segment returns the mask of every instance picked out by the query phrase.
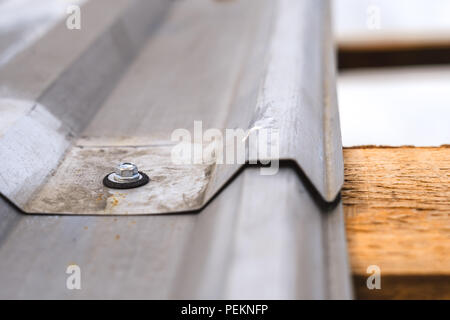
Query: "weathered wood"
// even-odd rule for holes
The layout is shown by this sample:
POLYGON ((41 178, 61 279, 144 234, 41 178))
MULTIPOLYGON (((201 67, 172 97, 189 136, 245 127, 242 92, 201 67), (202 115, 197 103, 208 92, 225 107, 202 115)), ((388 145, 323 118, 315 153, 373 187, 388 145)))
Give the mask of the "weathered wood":
POLYGON ((415 148, 411 147, 391 148, 364 147, 360 148, 348 148, 344 150, 345 168, 345 182, 342 194, 346 219, 347 235, 350 259, 355 281, 355 289, 357 296, 362 298, 379 297, 399 298, 403 297, 426 298, 432 296, 436 298, 450 298, 450 147, 445 146, 436 148, 415 148), (378 265, 381 269, 381 280, 385 279, 386 286, 380 290, 368 290, 365 281, 369 275, 365 271, 369 265, 378 265))
POLYGON ((450 277, 445 275, 441 276, 437 275, 423 275, 409 276, 393 275, 382 276, 381 281, 381 290, 369 290, 366 285, 367 277, 366 275, 353 275, 355 298, 362 300, 375 299, 385 299, 389 300, 393 299, 397 300, 402 299, 432 299, 436 300, 441 299, 450 299, 450 277))

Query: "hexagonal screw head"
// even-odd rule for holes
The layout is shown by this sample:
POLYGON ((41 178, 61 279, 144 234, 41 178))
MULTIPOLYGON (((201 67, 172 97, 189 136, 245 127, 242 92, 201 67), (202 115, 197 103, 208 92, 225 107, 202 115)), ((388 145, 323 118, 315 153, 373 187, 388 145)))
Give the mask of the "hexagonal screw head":
POLYGON ((116 167, 115 171, 116 175, 120 177, 121 178, 131 178, 137 175, 138 173, 138 169, 136 165, 132 163, 128 162, 123 162, 125 163, 121 163, 116 167))
POLYGON ((132 182, 140 180, 141 176, 136 165, 132 163, 128 162, 123 162, 125 163, 121 163, 116 167, 115 172, 111 175, 114 182, 115 181, 121 183, 132 182))
POLYGON ((150 180, 148 176, 144 173, 139 171, 138 170, 137 166, 132 163, 128 162, 124 162, 119 164, 114 171, 106 175, 103 179, 103 185, 109 188, 118 189, 129 189, 139 187, 147 184, 150 180))

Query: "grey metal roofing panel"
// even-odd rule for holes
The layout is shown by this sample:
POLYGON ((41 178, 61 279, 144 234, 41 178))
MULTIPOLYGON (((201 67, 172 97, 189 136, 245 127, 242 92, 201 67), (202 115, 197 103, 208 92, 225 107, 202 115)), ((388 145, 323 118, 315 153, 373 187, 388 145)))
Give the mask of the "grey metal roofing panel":
MULTIPOLYGON (((30 213, 89 214, 144 214, 177 212, 201 209, 239 169, 240 165, 219 165, 214 161, 195 166, 172 165, 171 153, 174 143, 170 138, 172 132, 179 128, 191 128, 195 120, 202 120, 204 128, 240 128, 251 134, 262 129, 279 130, 279 159, 296 163, 311 182, 324 201, 333 202, 343 184, 343 171, 339 125, 334 82, 334 64, 328 8, 323 1, 238 1, 228 4, 220 4, 210 1, 178 2, 169 10, 165 2, 131 1, 117 4, 122 10, 114 21, 107 20, 103 29, 97 26, 98 38, 80 36, 72 45, 75 51, 84 50, 78 58, 70 60, 56 48, 62 41, 57 38, 71 31, 61 25, 33 48, 7 65, 0 78, 4 108, 16 117, 0 138, 0 149, 6 156, 0 191, 23 210, 30 213), (135 191, 119 191, 126 198, 126 208, 110 204, 118 193, 104 188, 99 181, 118 160, 131 159, 151 174, 163 178, 135 191), (48 55, 48 46, 53 46, 58 57, 47 73, 53 81, 39 81, 43 71, 37 66, 17 72, 19 65, 30 60, 37 62, 48 55), (310 13, 315 13, 324 19, 310 19, 310 13), (153 16, 148 17, 147 10, 153 8, 153 16), (80 167, 90 169, 80 175, 80 167), (97 198, 106 198, 99 205, 97 198), (161 19, 168 10, 167 18, 161 19), (51 40, 57 43, 44 43, 51 40)), ((96 2, 87 4, 85 11, 98 12, 102 7, 96 2)), ((247 161, 260 160, 251 156, 251 146, 247 161)))
POLYGON ((261 176, 255 167, 245 170, 209 205, 199 214, 106 217, 92 216, 29 216, 10 209, 11 205, 3 202, 1 208, 1 221, 8 220, 9 228, 3 228, 0 249, 0 298, 214 298, 289 299, 302 298, 315 299, 351 297, 351 292, 341 204, 329 212, 323 212, 316 205, 293 169, 284 168, 275 176, 261 176), (69 264, 79 264, 82 274, 82 289, 70 291, 65 286, 67 276, 65 270, 69 264))
POLYGON ((0 129, 0 150, 7 163, 0 173, 2 195, 28 213, 71 213, 79 216, 25 215, 3 198, 0 203, 0 297, 39 298, 351 298, 351 290, 339 193, 343 177, 340 135, 335 93, 333 48, 331 39, 328 1, 183 1, 177 2, 124 0, 113 3, 110 15, 99 16, 104 0, 85 3, 85 22, 92 32, 76 34, 67 49, 57 47, 68 34, 63 24, 54 28, 34 46, 3 67, 0 74, 1 112, 11 115, 0 129), (205 127, 253 129, 257 127, 281 129, 280 154, 282 161, 278 175, 261 176, 259 165, 195 165, 173 168, 170 162, 170 133, 177 128, 191 128, 194 120, 202 120, 205 127), (101 177, 125 155, 136 160, 154 182, 133 191, 116 192, 101 186, 101 177), (82 268, 82 291, 75 292, 65 289, 66 267, 74 263, 82 268), (114 215, 164 213, 172 214, 145 216, 91 216, 105 213, 114 215), (11 175, 18 167, 22 170, 15 181, 11 175), (125 108, 129 117, 125 119, 119 108, 125 108), (79 175, 80 166, 89 171, 79 175), (20 64, 28 67, 19 71, 20 64))

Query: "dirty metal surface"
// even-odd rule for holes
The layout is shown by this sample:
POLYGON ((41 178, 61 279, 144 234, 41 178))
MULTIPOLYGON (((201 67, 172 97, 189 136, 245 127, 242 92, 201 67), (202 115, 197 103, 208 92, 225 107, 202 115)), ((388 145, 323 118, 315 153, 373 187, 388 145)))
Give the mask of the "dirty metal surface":
POLYGON ((160 212, 174 212, 183 211, 186 207, 196 209, 201 207, 212 169, 212 164, 181 165, 173 166, 170 158, 172 145, 164 146, 101 147, 85 147, 77 145, 71 149, 58 169, 45 185, 41 188, 33 200, 26 205, 25 211, 30 212, 101 214, 130 214, 160 212), (122 160, 133 159, 140 169, 151 176, 151 182, 139 188, 124 190, 107 188, 101 182, 106 172, 117 165, 118 158, 122 160), (70 183, 60 183, 64 181, 70 181, 70 183))
POLYGON ((347 299, 352 297, 341 202, 338 198, 331 207, 323 205, 340 191, 342 162, 338 117, 334 101, 333 57, 327 30, 327 1, 175 1, 126 1, 95 1, 87 2, 83 8, 85 22, 92 32, 70 34, 72 41, 64 47, 59 44, 69 35, 59 26, 0 70, 0 112, 9 116, 0 119, 0 151, 8 156, 0 176, 0 298, 79 299, 171 299, 347 299), (172 129, 191 128, 194 120, 202 120, 205 128, 254 128, 258 126, 285 128, 281 155, 295 166, 282 165, 277 175, 262 176, 259 167, 235 165, 208 164, 174 168, 167 157, 173 144, 169 139, 172 129), (142 187, 141 192, 102 189, 101 179, 119 161, 129 156, 156 182, 142 187), (68 290, 66 268, 75 264, 81 268, 82 277, 81 290, 68 290), (196 213, 153 215, 125 215, 133 209, 135 213, 176 212, 201 207, 196 213), (18 176, 20 183, 4 184, 4 179, 20 166, 28 168, 18 176), (121 47, 128 41, 142 46, 132 47, 130 55, 121 47), (311 188, 316 188, 320 201, 311 195, 311 188), (107 2, 110 15, 100 14, 107 2), (80 172, 80 166, 89 171, 89 178, 80 172), (124 106, 127 110, 126 118, 119 108, 124 106), (299 178, 299 168, 303 169, 305 177, 299 178), (74 213, 70 215, 53 215, 48 213, 74 213), (28 216, 24 211, 43 214, 28 216), (146 41, 135 40, 140 33, 146 41), (104 83, 97 80, 107 76, 104 83))
POLYGON ((347 257, 341 204, 327 213, 318 208, 293 169, 282 168, 276 176, 260 176, 258 168, 248 168, 239 175, 199 214, 186 214, 139 216, 112 216, 22 215, 9 203, 0 198, 0 298, 79 299, 121 299, 168 299, 172 298, 197 299, 351 299, 351 286, 347 257), (82 290, 67 290, 65 269, 73 263, 82 269, 82 290))
MULTIPOLYGON (((20 76, 15 68, 21 57, 6 66, 6 72, 0 79, 2 96, 21 105, 28 99, 30 111, 22 118, 35 118, 36 106, 50 112, 55 124, 48 129, 53 131, 35 141, 21 140, 14 130, 33 136, 32 129, 18 128, 19 121, 7 129, 4 138, 0 137, 0 149, 10 150, 5 169, 0 174, 0 180, 9 182, 20 166, 27 168, 14 179, 15 187, 5 183, 0 188, 3 195, 28 213, 89 214, 148 214, 200 210, 240 168, 240 164, 231 165, 209 164, 182 166, 170 163, 171 132, 179 128, 192 129, 194 121, 201 120, 204 128, 241 128, 247 132, 257 129, 274 129, 280 131, 280 159, 295 163, 325 203, 335 201, 342 185, 343 176, 339 121, 336 105, 334 74, 334 60, 330 29, 329 10, 325 1, 236 1, 225 3, 211 1, 175 2, 168 8, 167 2, 123 1, 116 4, 116 19, 105 19, 103 28, 96 26, 97 37, 79 34, 73 46, 80 56, 71 61, 61 56, 59 72, 50 83, 34 84, 41 75, 39 68, 20 76), (149 185, 135 190, 112 191, 103 187, 101 178, 121 160, 136 162, 151 178, 149 185), (148 16, 142 13, 147 7, 167 14, 148 16), (45 158, 38 156, 48 145, 52 148, 45 158), (310 19, 311 12, 317 13, 323 19, 310 19), (87 141, 98 148, 84 146, 87 141)), ((50 34, 30 50, 39 50, 46 41, 59 40, 54 34, 50 34)), ((83 10, 92 14, 102 6, 88 2, 83 10)), ((51 32, 66 34, 63 24, 51 32)), ((41 120, 37 119, 29 127, 42 127, 41 120)))

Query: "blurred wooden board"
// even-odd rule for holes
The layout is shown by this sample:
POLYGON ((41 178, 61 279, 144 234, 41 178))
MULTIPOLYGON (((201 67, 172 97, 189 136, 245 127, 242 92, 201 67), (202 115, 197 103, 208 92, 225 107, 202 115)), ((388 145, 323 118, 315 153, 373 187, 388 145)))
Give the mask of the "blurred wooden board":
POLYGON ((345 182, 342 194, 346 223, 349 253, 355 284, 355 293, 357 298, 442 298, 450 299, 450 146, 420 148, 408 147, 393 148, 389 147, 361 147, 344 149, 345 175, 345 182), (378 265, 381 269, 381 290, 367 290, 366 282, 368 275, 365 271, 369 265, 378 265))

